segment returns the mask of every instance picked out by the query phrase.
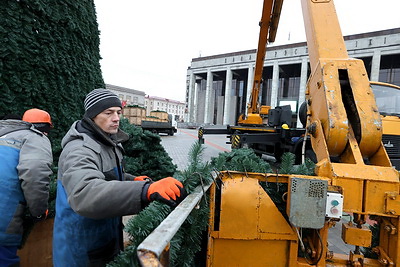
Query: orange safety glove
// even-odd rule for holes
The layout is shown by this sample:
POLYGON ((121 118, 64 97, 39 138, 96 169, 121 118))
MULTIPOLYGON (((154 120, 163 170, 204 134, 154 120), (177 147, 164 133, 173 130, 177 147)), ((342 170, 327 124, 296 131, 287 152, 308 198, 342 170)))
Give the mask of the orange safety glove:
POLYGON ((136 176, 134 179, 134 181, 152 181, 151 178, 150 178, 147 176, 136 176))
POLYGON ((151 183, 148 188, 146 196, 149 201, 153 201, 156 200, 164 203, 172 207, 177 206, 186 196, 186 192, 181 182, 172 177, 167 177, 155 182, 151 183))

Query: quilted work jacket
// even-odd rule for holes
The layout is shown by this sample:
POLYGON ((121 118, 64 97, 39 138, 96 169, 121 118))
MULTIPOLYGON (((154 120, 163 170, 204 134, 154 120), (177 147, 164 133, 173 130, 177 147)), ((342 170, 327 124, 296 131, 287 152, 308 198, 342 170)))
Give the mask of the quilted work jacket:
POLYGON ((122 223, 121 216, 136 214, 141 210, 141 197, 142 189, 146 182, 131 181, 132 176, 123 172, 123 147, 119 144, 129 137, 121 130, 114 136, 110 136, 105 133, 90 119, 84 118, 83 120, 75 122, 62 140, 62 152, 59 160, 57 196, 56 203, 56 213, 53 238, 53 260, 54 266, 104 266, 120 251, 122 243, 122 223))
POLYGON ((0 125, 0 211, 1 216, 0 223, 0 246, 19 246, 21 242, 23 229, 23 216, 27 207, 31 215, 36 217, 44 214, 48 207, 49 187, 49 182, 51 173, 52 157, 51 144, 48 138, 42 133, 34 128, 30 123, 18 120, 1 120, 0 125))

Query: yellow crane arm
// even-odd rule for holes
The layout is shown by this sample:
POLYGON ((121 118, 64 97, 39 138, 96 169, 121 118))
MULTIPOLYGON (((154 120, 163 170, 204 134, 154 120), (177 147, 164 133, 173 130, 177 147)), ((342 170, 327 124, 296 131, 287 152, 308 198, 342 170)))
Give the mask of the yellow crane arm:
POLYGON ((256 57, 256 61, 255 65, 253 87, 251 97, 251 103, 248 110, 248 113, 258 113, 258 97, 262 81, 262 74, 266 51, 267 40, 272 43, 275 39, 278 25, 282 6, 283 0, 271 0, 269 1, 264 1, 262 15, 262 17, 259 23, 260 28, 259 39, 256 57))
MULTIPOLYGON (((303 15, 306 33, 308 50, 311 68, 311 75, 307 85, 306 97, 309 105, 309 129, 314 133, 312 137, 313 147, 319 161, 323 159, 329 160, 329 156, 341 156, 341 162, 363 162, 363 158, 368 158, 373 161, 373 155, 382 155, 377 151, 381 150, 382 125, 381 120, 363 61, 357 59, 349 58, 338 20, 333 0, 302 0, 303 15), (357 151, 350 151, 351 146, 349 146, 353 135, 358 148, 357 151), (322 146, 323 142, 327 146, 322 146)), ((388 164, 386 158, 384 163, 379 163, 385 166, 388 164)))
POLYGON ((260 90, 262 82, 262 78, 263 68, 265 58, 267 41, 272 43, 275 39, 283 2, 283 0, 266 0, 263 4, 263 8, 262 15, 261 19, 259 23, 260 29, 258 46, 256 56, 253 84, 250 100, 248 106, 247 115, 250 116, 247 120, 240 120, 239 123, 246 124, 263 124, 260 115, 259 116, 260 110, 258 100, 260 90), (252 113, 259 119, 250 118, 252 113))

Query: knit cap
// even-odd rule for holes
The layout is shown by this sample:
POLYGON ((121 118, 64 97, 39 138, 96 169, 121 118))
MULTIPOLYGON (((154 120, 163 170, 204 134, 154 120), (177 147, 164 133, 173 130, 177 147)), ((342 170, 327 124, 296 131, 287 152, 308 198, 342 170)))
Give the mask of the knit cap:
POLYGON ((98 114, 111 107, 121 107, 122 109, 122 104, 120 100, 117 95, 110 91, 110 90, 99 88, 100 89, 95 89, 89 93, 87 95, 84 101, 85 115, 86 117, 93 118, 97 116, 98 114))

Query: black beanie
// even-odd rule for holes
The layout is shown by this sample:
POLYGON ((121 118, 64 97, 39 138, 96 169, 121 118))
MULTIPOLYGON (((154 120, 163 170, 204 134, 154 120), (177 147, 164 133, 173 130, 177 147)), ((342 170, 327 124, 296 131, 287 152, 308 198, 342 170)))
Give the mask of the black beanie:
POLYGON ((101 89, 95 89, 89 93, 87 95, 84 101, 85 115, 85 116, 89 118, 93 118, 97 116, 98 114, 111 107, 121 107, 122 109, 122 104, 118 96, 109 90, 99 88, 101 89))

